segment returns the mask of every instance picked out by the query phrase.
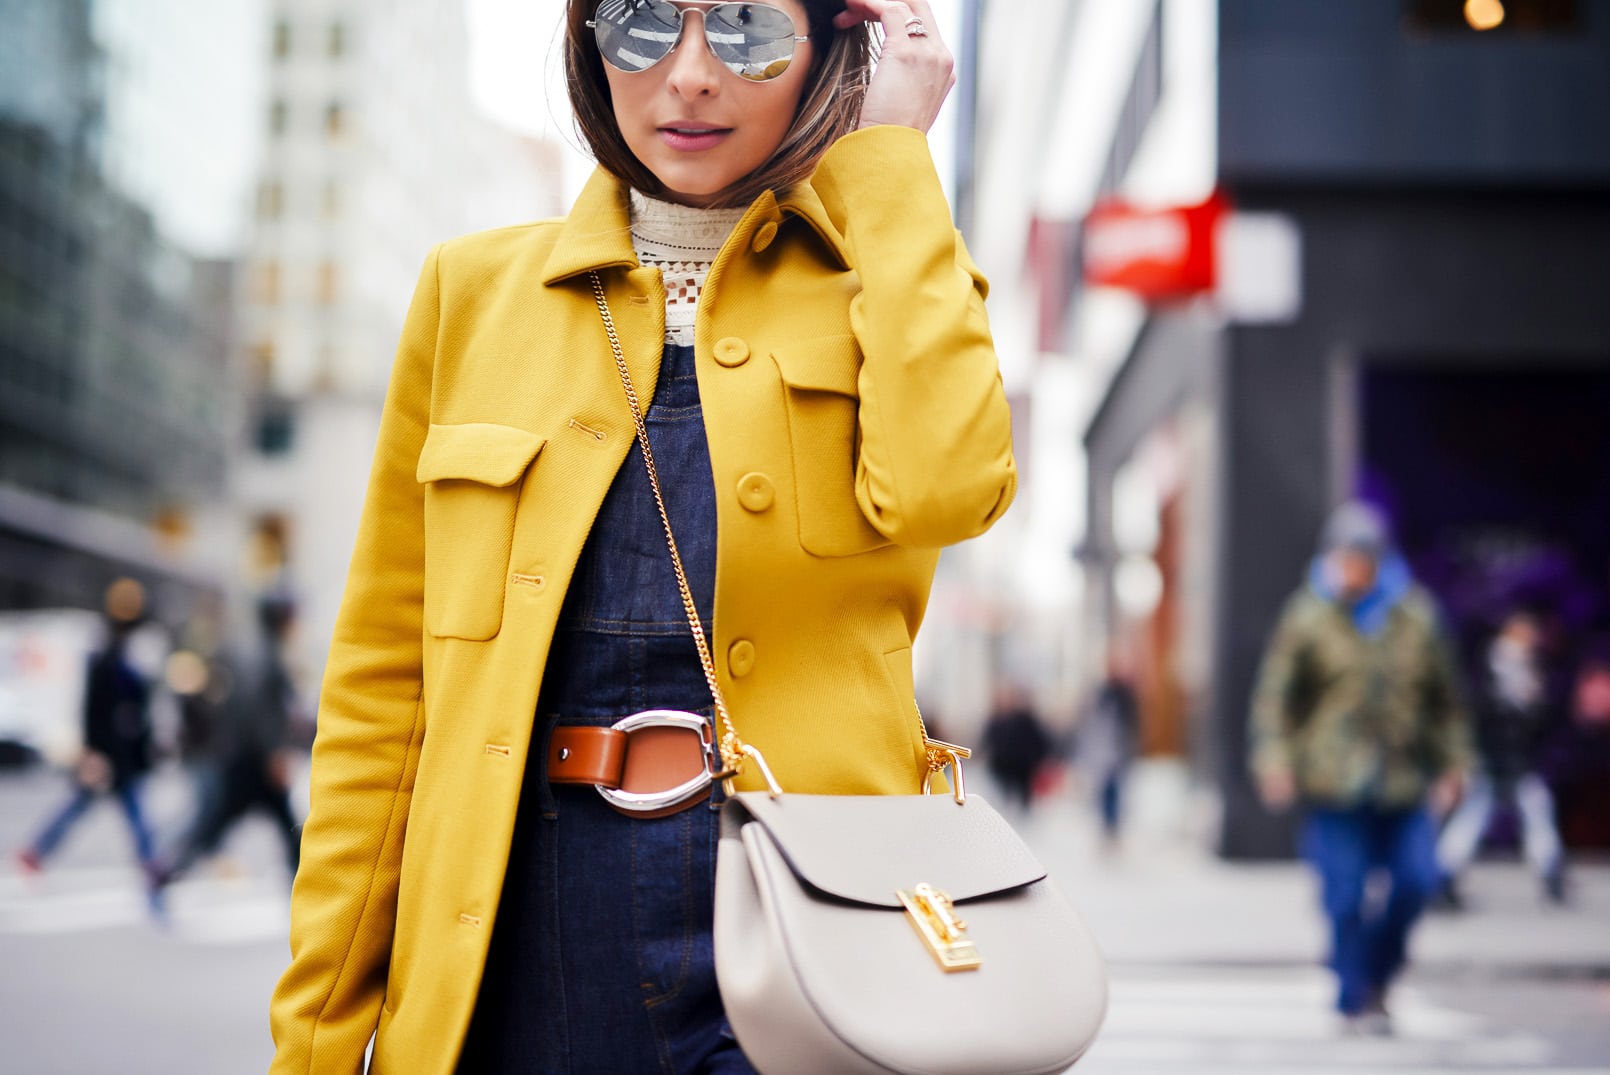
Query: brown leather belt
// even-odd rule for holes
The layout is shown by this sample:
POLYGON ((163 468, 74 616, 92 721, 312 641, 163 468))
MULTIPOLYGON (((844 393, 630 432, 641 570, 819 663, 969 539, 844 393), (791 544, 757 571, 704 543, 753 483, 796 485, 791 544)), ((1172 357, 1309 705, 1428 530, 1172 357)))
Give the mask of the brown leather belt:
POLYGON ((712 735, 708 721, 696 714, 667 710, 653 710, 628 716, 611 727, 556 725, 547 748, 547 774, 550 784, 593 785, 616 810, 629 815, 646 818, 661 817, 694 806, 708 798, 711 786, 712 735))
POLYGON ((620 788, 626 753, 626 733, 607 727, 559 727, 554 728, 549 746, 547 773, 550 784, 600 784, 613 788, 620 788))

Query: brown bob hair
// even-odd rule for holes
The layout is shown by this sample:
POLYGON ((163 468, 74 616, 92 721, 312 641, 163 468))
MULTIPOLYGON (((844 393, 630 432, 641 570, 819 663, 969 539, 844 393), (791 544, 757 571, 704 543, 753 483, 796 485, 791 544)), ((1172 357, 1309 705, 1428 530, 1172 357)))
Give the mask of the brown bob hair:
MULTIPOLYGON (((781 191, 810 177, 822 155, 835 141, 856 128, 871 71, 874 49, 870 24, 841 31, 832 26, 833 15, 845 8, 844 0, 798 0, 806 10, 814 59, 810 79, 789 132, 772 156, 754 172, 721 191, 712 204, 721 207, 745 206, 765 190, 781 191)), ((588 22, 601 0, 569 0, 566 18, 564 54, 566 81, 578 131, 601 167, 644 194, 665 199, 668 192, 654 175, 633 155, 618 130, 602 60, 588 22)))

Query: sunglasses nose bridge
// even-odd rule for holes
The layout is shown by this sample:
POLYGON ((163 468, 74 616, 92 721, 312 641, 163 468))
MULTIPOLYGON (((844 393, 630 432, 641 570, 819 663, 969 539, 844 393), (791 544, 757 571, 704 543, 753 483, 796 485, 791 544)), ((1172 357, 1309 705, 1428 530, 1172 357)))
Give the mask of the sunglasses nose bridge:
POLYGON ((691 34, 696 34, 696 43, 693 47, 700 53, 699 59, 704 62, 722 66, 708 37, 706 22, 706 9, 699 7, 678 7, 678 37, 667 54, 668 61, 674 65, 679 61, 678 53, 691 34), (688 15, 697 15, 699 20, 696 29, 689 27, 688 15))
POLYGON ((681 47, 692 31, 689 26, 688 15, 698 15, 697 38, 707 52, 714 56, 713 50, 709 41, 706 23, 706 8, 677 6, 678 20, 678 36, 670 51, 674 52, 681 47))

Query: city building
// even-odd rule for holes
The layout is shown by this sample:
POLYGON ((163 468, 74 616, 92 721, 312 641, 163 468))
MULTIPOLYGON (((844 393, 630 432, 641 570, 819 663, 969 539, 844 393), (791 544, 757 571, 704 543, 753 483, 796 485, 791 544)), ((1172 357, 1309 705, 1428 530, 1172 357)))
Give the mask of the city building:
POLYGON ((234 470, 234 490, 259 583, 276 576, 295 591, 302 606, 301 658, 311 672, 321 666, 340 599, 394 349, 419 269, 433 244, 463 233, 555 215, 562 211, 559 147, 512 134, 482 117, 471 98, 463 0, 424 0, 399 6, 375 0, 277 0, 269 4, 262 148, 251 238, 241 284, 241 344, 248 383, 248 437, 234 470))
POLYGON ((96 607, 105 583, 124 573, 145 579, 159 614, 178 616, 217 580, 193 553, 191 514, 222 491, 228 415, 231 264, 198 258, 166 239, 149 207, 119 185, 106 160, 141 132, 123 121, 109 122, 105 71, 122 56, 119 40, 100 35, 90 0, 46 4, 0 1, 0 144, 0 608, 96 607))
POLYGON ((1033 442, 1061 446, 1060 497, 1083 504, 1066 536, 1086 578, 1077 608, 1086 681, 1108 640, 1120 639, 1139 656, 1147 751, 1184 759, 1220 804, 1219 851, 1234 858, 1289 853, 1289 822, 1262 811, 1245 775, 1244 720, 1257 663, 1282 603, 1302 578, 1328 508, 1362 495, 1390 511, 1409 562, 1436 594, 1467 654, 1507 606, 1524 601, 1548 606, 1567 640, 1610 625, 1610 487, 1610 448, 1602 421, 1610 396, 1610 118, 1610 5, 1579 0, 1359 0, 1345 4, 1293 4, 1280 0, 1137 0, 1114 4, 1045 2, 986 8, 981 47, 975 219, 969 236, 1000 297, 996 318, 1024 326, 1034 363, 1033 442))

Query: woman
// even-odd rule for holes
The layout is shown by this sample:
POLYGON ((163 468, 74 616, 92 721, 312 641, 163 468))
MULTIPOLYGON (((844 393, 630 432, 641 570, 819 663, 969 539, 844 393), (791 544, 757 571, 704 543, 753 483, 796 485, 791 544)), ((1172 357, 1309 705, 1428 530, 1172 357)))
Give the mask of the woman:
MULTIPOLYGON (((927 773, 925 736, 913 700, 910 652, 941 546, 982 533, 1006 508, 1016 487, 1008 414, 982 304, 985 286, 953 231, 924 137, 953 79, 926 0, 772 0, 766 5, 572 0, 567 18, 567 72, 578 124, 601 165, 566 218, 449 241, 430 254, 405 326, 319 715, 312 804, 293 904, 293 960, 273 1000, 277 1072, 355 1072, 374 1032, 373 1071, 414 1075, 493 1072, 749 1072, 725 1027, 709 951, 715 826, 709 771, 723 768, 708 732, 712 703, 642 458, 614 346, 640 400, 690 593, 734 721, 788 791, 913 794, 927 773), (619 788, 663 743, 691 744, 698 778, 634 806, 619 788), (693 727, 651 715, 646 735, 620 729, 621 718, 647 710, 693 712, 693 727), (872 22, 887 36, 875 75, 869 61, 872 22)), ((736 785, 763 786, 756 766, 746 766, 736 785)))

